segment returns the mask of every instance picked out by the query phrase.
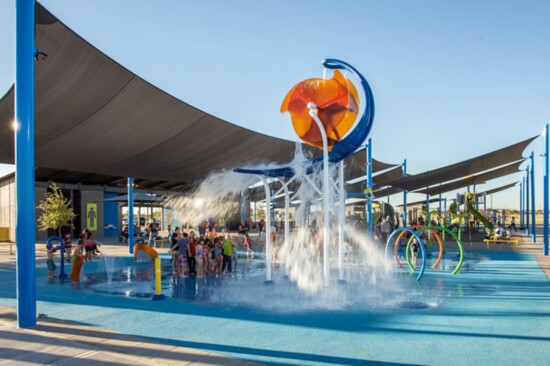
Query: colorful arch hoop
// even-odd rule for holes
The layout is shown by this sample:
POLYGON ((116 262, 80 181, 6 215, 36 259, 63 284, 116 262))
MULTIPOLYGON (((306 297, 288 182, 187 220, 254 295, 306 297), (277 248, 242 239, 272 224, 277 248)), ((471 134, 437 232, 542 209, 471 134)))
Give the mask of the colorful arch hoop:
MULTIPOLYGON (((419 234, 425 231, 431 232, 436 238, 439 244, 440 250, 439 255, 437 260, 432 267, 432 268, 436 269, 442 259, 444 250, 443 245, 441 238, 435 229, 428 227, 423 227, 415 231, 419 234)), ((406 231, 402 231, 396 239, 394 249, 394 255, 399 266, 403 269, 403 266, 399 259, 398 254, 399 243, 402 236, 406 234, 406 231)), ((412 239, 412 236, 407 243, 406 252, 406 256, 409 266, 414 273, 415 269, 410 261, 409 254, 409 250, 412 239)))
POLYGON ((429 227, 437 230, 441 230, 449 234, 456 242, 458 246, 459 253, 460 259, 459 257, 459 262, 456 267, 453 271, 452 274, 457 274, 461 267, 463 263, 464 255, 464 251, 461 240, 453 232, 448 229, 444 227, 438 226, 431 226, 429 227))
MULTIPOLYGON (((445 232, 451 236, 456 242, 458 246, 459 256, 459 261, 452 273, 453 275, 458 273, 463 263, 464 257, 464 251, 462 243, 460 239, 453 232, 448 229, 444 227, 438 226, 429 226, 427 227, 423 226, 417 231, 420 233, 425 230, 429 229, 436 230, 441 230, 445 232)), ((412 232, 416 232, 410 227, 406 227, 397 230, 389 237, 386 246, 386 256, 388 248, 390 242, 396 232, 401 232, 405 231, 412 232)), ((396 246, 394 252, 397 261, 401 268, 404 268, 398 258, 397 251, 397 244, 403 233, 396 239, 396 246)), ((413 271, 412 264, 409 260, 408 253, 410 242, 410 240, 407 245, 406 253, 407 259, 409 265, 413 271)), ((437 266, 439 263, 439 261, 442 256, 441 241, 440 243, 440 255, 437 262, 437 266)), ((419 239, 419 243, 421 243, 421 249, 424 244, 419 239)), ((436 268, 436 265, 434 264, 433 268, 436 268)), ((424 252, 421 253, 424 255, 424 252)))
POLYGON ((422 240, 418 234, 412 229, 408 227, 403 227, 394 231, 390 236, 387 241, 385 249, 385 256, 388 257, 388 250, 389 244, 392 239, 400 233, 406 231, 411 233, 415 237, 416 237, 420 245, 421 250, 422 254, 422 259, 421 268, 416 278, 416 281, 420 281, 424 273, 426 264, 425 246, 422 240))

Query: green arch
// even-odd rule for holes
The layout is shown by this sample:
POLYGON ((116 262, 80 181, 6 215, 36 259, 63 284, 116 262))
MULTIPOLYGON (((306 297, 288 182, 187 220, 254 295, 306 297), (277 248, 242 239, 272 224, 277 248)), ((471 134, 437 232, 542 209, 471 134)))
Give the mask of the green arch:
MULTIPOLYGON (((418 230, 417 233, 421 233, 427 229, 442 230, 452 236, 458 245, 459 253, 460 257, 459 262, 456 267, 452 273, 453 275, 457 273, 460 269, 463 263, 464 253, 463 247, 460 239, 451 231, 446 228, 439 226, 428 226, 418 230)), ((411 237, 407 243, 406 252, 406 259, 412 270, 413 267, 409 256, 411 240, 414 237, 411 237)))

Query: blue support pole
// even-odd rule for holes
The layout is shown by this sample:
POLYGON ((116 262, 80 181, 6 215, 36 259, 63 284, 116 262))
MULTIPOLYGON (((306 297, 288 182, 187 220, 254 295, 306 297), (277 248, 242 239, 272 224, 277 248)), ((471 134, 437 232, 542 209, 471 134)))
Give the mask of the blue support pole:
POLYGON ((549 253, 549 191, 549 152, 550 148, 549 135, 549 124, 547 124, 544 131, 545 139, 545 157, 544 192, 544 227, 543 250, 543 254, 548 257, 549 253))
POLYGON ((128 178, 128 250, 129 254, 134 254, 134 212, 133 214, 134 208, 134 178, 128 178))
POLYGON ((429 194, 426 194, 426 226, 430 226, 431 219, 429 203, 429 194))
MULTIPOLYGON (((406 188, 403 192, 403 225, 404 227, 407 226, 407 192, 406 188)), ((403 166, 403 178, 406 178, 407 176, 407 161, 408 160, 404 159, 403 166)))
POLYGON ((530 187, 529 182, 529 166, 527 166, 526 171, 526 176, 525 180, 526 184, 526 200, 526 208, 525 212, 526 216, 526 224, 525 229, 526 235, 529 235, 530 227, 529 207, 530 203, 529 196, 530 187))
MULTIPOLYGON (((244 221, 246 217, 246 198, 244 192, 245 191, 241 191, 241 221, 244 221)), ((269 215, 271 215, 270 207, 267 207, 266 205, 266 216, 269 215)))
POLYGON ((16 254, 17 312, 18 328, 24 328, 36 326, 36 295, 35 240, 36 227, 35 216, 35 208, 34 145, 34 58, 36 51, 34 47, 34 0, 16 0, 16 7, 15 102, 15 126, 16 204, 16 254))
POLYGON ((490 218, 487 215, 487 195, 485 192, 483 195, 483 211, 485 214, 485 218, 490 218))
POLYGON ((523 228, 524 223, 523 210, 523 187, 524 179, 522 179, 522 180, 520 183, 520 208, 519 212, 520 220, 520 228, 523 228))
POLYGON ((368 232, 371 239, 373 238, 373 225, 372 202, 372 189, 373 185, 372 176, 372 139, 369 137, 367 147, 367 186, 370 193, 368 196, 368 207, 367 211, 368 219, 368 232))
POLYGON ((440 217, 442 214, 442 196, 440 192, 439 197, 439 202, 438 213, 440 217))
POLYGON ((534 164, 534 152, 532 151, 530 156, 531 162, 531 203, 532 225, 532 231, 531 229, 532 237, 532 242, 536 244, 536 218, 535 197, 535 180, 534 169, 535 171, 534 164))
POLYGON ((475 183, 473 186, 473 192, 475 196, 475 207, 476 211, 479 211, 479 206, 477 196, 477 188, 475 183))

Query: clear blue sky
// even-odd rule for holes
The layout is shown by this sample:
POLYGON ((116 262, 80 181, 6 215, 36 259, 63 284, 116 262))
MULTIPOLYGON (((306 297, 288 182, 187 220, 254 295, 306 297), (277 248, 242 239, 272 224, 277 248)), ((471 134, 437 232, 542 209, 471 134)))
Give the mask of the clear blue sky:
MULTIPOLYGON (((43 4, 68 26, 112 58, 150 82, 192 105, 231 122, 263 133, 294 140, 295 135, 287 117, 279 113, 280 104, 288 89, 302 79, 322 76, 321 59, 328 57, 340 58, 354 65, 369 80, 375 96, 376 110, 375 124, 371 133, 375 158, 389 163, 400 163, 407 158, 409 174, 419 173, 492 151, 538 134, 550 120, 550 1, 510 0, 476 1, 371 1, 279 0, 275 1, 213 0, 177 1, 113 0, 42 0, 43 4)), ((8 90, 14 79, 14 0, 0 0, 0 95, 8 90)), ((519 188, 493 195, 493 207, 519 207, 519 188)), ((521 179, 521 173, 478 186, 478 190, 494 188, 521 179)), ((542 158, 537 157, 537 207, 542 207, 542 158)), ((528 148, 538 155, 543 152, 543 142, 539 139, 528 148)), ((422 199, 422 195, 411 195, 409 201, 422 199)), ((402 198, 396 197, 390 202, 399 204, 402 198)))

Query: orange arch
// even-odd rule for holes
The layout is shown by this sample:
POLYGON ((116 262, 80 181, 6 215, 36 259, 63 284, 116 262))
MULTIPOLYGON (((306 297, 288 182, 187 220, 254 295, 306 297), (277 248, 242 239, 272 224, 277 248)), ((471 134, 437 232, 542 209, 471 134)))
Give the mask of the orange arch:
MULTIPOLYGON (((417 233, 421 233, 427 230, 433 234, 438 242, 440 250, 438 258, 434 264, 432 268, 436 269, 442 259, 443 255, 443 244, 440 236, 437 231, 432 228, 421 226, 417 233)), ((396 239, 394 247, 394 255, 399 266, 403 269, 403 264, 400 262, 398 254, 399 244, 400 240, 407 231, 402 231, 396 239)), ((410 245, 410 238, 406 249, 408 252, 410 245)))
POLYGON ((148 246, 149 245, 138 243, 140 244, 135 244, 134 249, 134 261, 137 261, 137 256, 139 251, 143 251, 150 255, 151 256, 151 260, 154 261, 158 256, 158 254, 156 250, 148 246))

